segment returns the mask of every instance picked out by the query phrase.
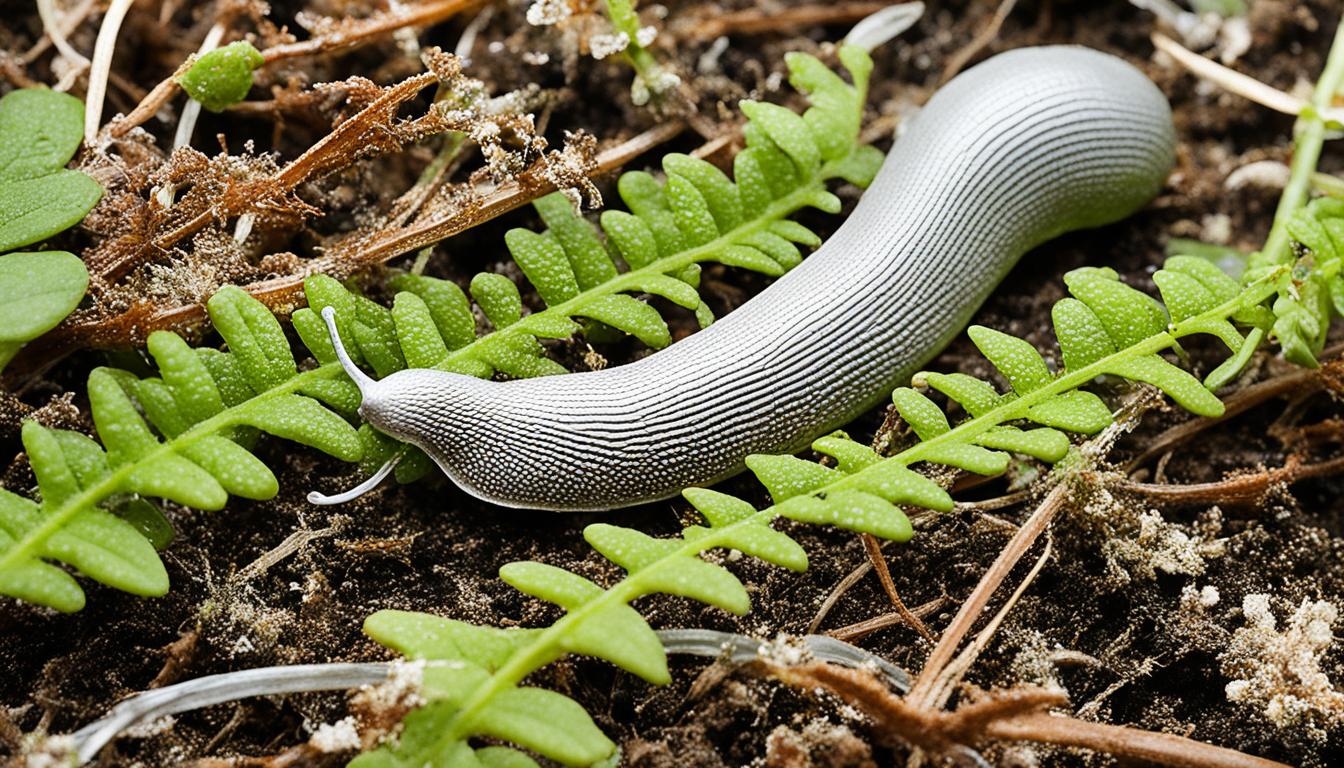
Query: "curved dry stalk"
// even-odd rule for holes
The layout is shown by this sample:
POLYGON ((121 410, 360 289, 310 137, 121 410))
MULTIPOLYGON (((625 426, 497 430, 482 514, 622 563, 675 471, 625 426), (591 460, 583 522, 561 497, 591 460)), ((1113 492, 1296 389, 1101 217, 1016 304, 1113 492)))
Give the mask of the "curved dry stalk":
POLYGON ((1036 713, 988 723, 984 731, 986 736, 993 739, 1035 742, 1082 748, 1115 756, 1152 762, 1177 768, 1290 768, 1285 764, 1170 734, 1091 722, 1075 718, 1044 713, 1036 713))
POLYGON ((860 537, 868 557, 878 575, 881 586, 899 615, 924 638, 931 643, 937 640, 921 619, 909 609, 899 595, 877 538, 867 533, 861 533, 860 537))
POLYGON ((85 143, 90 146, 94 144, 101 121, 101 117, 113 56, 120 27, 134 0, 112 0, 105 13, 96 41, 89 74, 89 83, 86 95, 84 135, 85 143))
MULTIPOLYGON (((37 6, 47 40, 57 49, 60 54, 76 66, 85 67, 90 66, 90 61, 71 46, 67 39, 67 31, 62 23, 62 19, 54 0, 37 0, 37 6)), ((32 61, 25 56, 25 62, 32 61)))
POLYGON ((769 675, 789 685, 805 689, 823 688, 869 715, 878 731, 892 740, 898 739, 931 754, 964 754, 988 740, 1028 741, 1078 747, 1119 757, 1141 759, 1176 768, 1289 768, 1284 764, 1178 736, 1122 726, 1106 725, 1048 713, 1047 709, 1068 704, 1068 698, 1061 690, 1027 687, 989 692, 951 712, 922 707, 896 695, 888 686, 866 670, 843 668, 820 661, 788 666, 761 664, 769 675))
POLYGON ((707 42, 724 35, 737 34, 758 34, 824 25, 857 22, 891 5, 894 0, 863 0, 856 2, 812 4, 781 8, 752 8, 724 13, 719 6, 709 6, 692 12, 693 22, 675 30, 677 37, 693 42, 707 42))
MULTIPOLYGON (((276 313, 284 316, 304 305, 303 281, 309 274, 322 273, 344 278, 362 269, 381 264, 399 256, 433 244, 513 210, 557 189, 555 181, 536 165, 513 182, 501 186, 466 213, 431 217, 379 236, 369 248, 350 254, 329 254, 308 261, 300 273, 257 282, 241 287, 276 313)), ((61 326, 35 343, 28 345, 7 370, 22 374, 77 348, 113 349, 141 345, 154 330, 170 330, 186 333, 206 322, 207 316, 203 303, 166 308, 138 305, 115 317, 61 326)), ((683 131, 684 123, 663 123, 599 154, 583 175, 593 177, 610 172, 683 131)))
POLYGON ((1003 24, 1016 6, 1016 0, 1001 0, 992 18, 983 30, 976 34, 972 41, 952 55, 946 64, 941 76, 940 83, 945 83, 957 74, 976 55, 996 38, 1003 24))
POLYGON ((1112 486, 1118 490, 1142 496, 1149 500, 1175 504, 1250 504, 1258 501, 1275 485, 1286 485, 1313 478, 1337 475, 1344 472, 1344 456, 1312 464, 1303 464, 1299 456, 1289 456, 1284 466, 1250 473, 1235 475, 1216 482, 1187 484, 1143 483, 1123 481, 1112 486))

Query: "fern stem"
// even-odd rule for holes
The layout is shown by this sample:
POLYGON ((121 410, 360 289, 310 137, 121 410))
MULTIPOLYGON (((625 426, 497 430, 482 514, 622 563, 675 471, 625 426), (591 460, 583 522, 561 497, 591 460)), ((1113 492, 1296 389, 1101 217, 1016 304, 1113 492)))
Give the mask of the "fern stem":
POLYGON ((1297 123, 1290 178, 1280 199, 1269 235, 1261 252, 1251 258, 1251 267, 1288 263, 1291 257, 1291 242, 1287 228, 1288 221, 1294 213, 1306 203, 1323 146, 1327 125, 1320 112, 1331 107, 1335 95, 1344 83, 1344 23, 1337 30, 1324 68, 1314 90, 1310 110, 1304 110, 1297 123))
POLYGON ((294 393, 306 384, 319 380, 335 378, 343 373, 339 364, 332 363, 298 374, 279 385, 202 421, 175 437, 161 442, 157 447, 138 458, 114 468, 103 478, 69 498, 42 520, 41 524, 25 532, 15 544, 0 555, 0 572, 19 564, 26 558, 39 555, 38 550, 76 514, 82 509, 91 508, 122 490, 124 483, 134 471, 142 466, 240 423, 238 419, 248 408, 276 397, 294 393))
POLYGON ((449 353, 436 367, 451 369, 454 363, 464 362, 477 356, 481 350, 493 344, 506 344, 510 338, 544 335, 548 320, 573 317, 596 298, 632 291, 648 276, 672 273, 696 263, 713 260, 725 248, 740 241, 746 236, 765 229, 770 223, 784 219, 810 203, 825 190, 826 182, 839 176, 836 163, 828 163, 822 166, 814 178, 783 197, 777 199, 763 209, 760 215, 706 243, 656 260, 642 267, 622 273, 615 278, 580 293, 565 301, 524 317, 515 322, 449 353))
MULTIPOLYGON (((441 746, 472 735, 474 720, 497 694, 520 683, 527 675, 562 655, 562 640, 575 627, 606 610, 646 595, 644 578, 674 566, 679 558, 698 556, 733 539, 733 534, 747 526, 769 524, 780 515, 775 504, 732 524, 713 528, 695 539, 683 540, 680 546, 634 572, 592 600, 571 611, 536 636, 535 640, 510 658, 467 699, 439 740, 441 746)), ((966 443, 997 425, 1023 418, 1032 406, 1073 390, 1106 373, 1119 362, 1168 349, 1185 336, 1205 332, 1209 321, 1226 319, 1241 310, 1259 303, 1270 293, 1281 270, 1275 270, 1250 285, 1241 295, 1204 313, 1169 326, 1167 330, 1057 378, 1046 385, 999 406, 944 433, 917 444, 875 465, 813 490, 813 494, 830 493, 861 485, 863 475, 884 464, 897 463, 904 467, 925 459, 931 446, 966 443)))

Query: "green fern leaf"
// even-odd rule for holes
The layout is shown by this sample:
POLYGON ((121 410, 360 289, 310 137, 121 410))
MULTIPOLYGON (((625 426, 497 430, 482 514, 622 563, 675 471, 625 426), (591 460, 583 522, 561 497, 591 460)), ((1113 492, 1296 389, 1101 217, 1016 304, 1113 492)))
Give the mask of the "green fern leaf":
POLYGON ((38 484, 40 502, 6 492, 0 495, 0 593, 65 611, 80 610, 85 600, 77 581, 52 563, 63 563, 88 578, 137 595, 159 596, 169 589, 166 571, 146 533, 114 513, 130 508, 140 521, 161 526, 155 537, 161 542, 171 534, 162 530, 163 516, 148 513, 141 497, 157 497, 204 510, 221 510, 230 495, 266 500, 278 492, 276 478, 249 449, 258 431, 304 443, 346 461, 358 461, 364 451, 359 436, 346 420, 318 400, 298 392, 334 383, 340 371, 335 366, 299 373, 280 325, 263 305, 236 288, 226 288, 210 300, 207 310, 230 351, 193 349, 173 333, 154 333, 147 343, 160 375, 143 379, 115 369, 99 368, 90 373, 87 387, 92 419, 101 443, 74 432, 47 429, 29 421, 23 425, 22 440, 38 484))

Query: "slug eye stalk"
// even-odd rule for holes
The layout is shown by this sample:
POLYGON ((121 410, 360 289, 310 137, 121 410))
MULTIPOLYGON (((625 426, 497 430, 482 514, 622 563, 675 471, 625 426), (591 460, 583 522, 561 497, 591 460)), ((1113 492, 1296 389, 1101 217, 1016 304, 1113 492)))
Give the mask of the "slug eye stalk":
MULTIPOLYGON (((334 307, 324 307, 321 313, 338 360, 346 374, 358 386, 363 401, 359 408, 360 415, 370 422, 375 423, 369 417, 375 409, 370 406, 376 399, 378 381, 371 378, 355 365, 344 346, 336 324, 334 307)), ((398 452, 385 462, 373 475, 347 491, 329 496, 316 491, 309 492, 306 499, 314 505, 334 505, 349 502, 376 488, 396 467, 405 453, 398 452)))

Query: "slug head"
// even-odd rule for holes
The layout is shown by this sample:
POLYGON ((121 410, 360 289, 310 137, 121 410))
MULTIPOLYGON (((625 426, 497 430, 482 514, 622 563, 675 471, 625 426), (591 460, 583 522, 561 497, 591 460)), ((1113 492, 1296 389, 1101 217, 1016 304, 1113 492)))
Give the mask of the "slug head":
MULTIPOLYGON (((379 381, 371 378, 355 365, 344 346, 335 322, 335 310, 326 306, 321 312, 337 357, 345 372, 361 391, 361 402, 357 411, 363 420, 385 434, 421 447, 427 447, 434 442, 442 426, 435 419, 436 406, 443 405, 449 393, 444 391, 442 378, 454 375, 427 369, 412 369, 396 372, 379 381)), ((335 504, 351 500, 374 488, 392 470, 403 455, 399 450, 378 472, 349 491, 331 496, 312 491, 307 498, 314 504, 335 504)))

